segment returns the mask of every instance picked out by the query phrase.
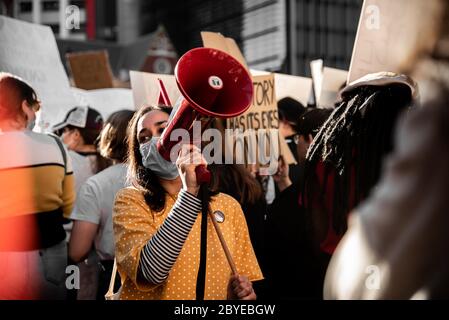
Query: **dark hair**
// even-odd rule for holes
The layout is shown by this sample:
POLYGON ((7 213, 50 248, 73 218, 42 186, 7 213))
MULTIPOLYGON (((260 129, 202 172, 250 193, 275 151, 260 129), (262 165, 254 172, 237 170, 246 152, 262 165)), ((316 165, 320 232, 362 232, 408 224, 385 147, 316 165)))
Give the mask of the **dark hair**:
POLYGON ((126 161, 127 151, 127 147, 126 143, 127 131, 128 126, 135 112, 130 110, 121 110, 111 114, 108 118, 100 134, 98 147, 101 155, 106 158, 122 162, 126 161))
POLYGON ((146 203, 152 211, 159 212, 165 207, 165 199, 166 191, 160 184, 158 176, 152 171, 143 166, 142 157, 140 153, 140 147, 137 130, 138 121, 146 114, 154 110, 158 110, 170 114, 172 108, 168 106, 144 106, 134 114, 129 124, 128 133, 128 155, 127 159, 128 169, 128 181, 135 187, 142 191, 146 203))
POLYGON ((325 122, 329 117, 333 110, 332 109, 312 108, 308 108, 306 112, 302 114, 298 121, 297 120, 297 125, 296 132, 299 134, 307 137, 310 134, 313 138, 317 134, 325 122))
POLYGON ((97 129, 83 128, 78 127, 70 125, 67 125, 66 128, 71 131, 77 130, 81 136, 85 145, 93 145, 97 150, 95 155, 96 159, 95 168, 95 174, 107 168, 111 165, 111 161, 108 159, 102 156, 98 150, 98 146, 99 138, 101 131, 97 129))
POLYGON ((295 126, 297 122, 300 117, 307 109, 298 101, 290 97, 286 97, 279 100, 277 104, 278 105, 279 121, 286 121, 292 124, 292 126, 295 126))
POLYGON ((22 103, 24 100, 30 105, 32 105, 39 102, 35 90, 22 79, 9 73, 0 72, 0 120, 8 119, 15 120, 19 117, 24 117, 22 109, 22 103))
MULTIPOLYGON (((337 234, 343 234, 347 228, 347 215, 351 209, 367 197, 372 188, 378 181, 380 174, 382 159, 392 150, 393 130, 400 113, 412 104, 411 90, 408 86, 400 84, 393 84, 384 87, 362 86, 350 92, 336 108, 321 129, 311 144, 306 158, 305 181, 302 194, 306 196, 304 203, 308 204, 321 195, 333 198, 332 216, 333 228, 337 234), (323 162, 325 169, 323 185, 319 185, 316 174, 316 169, 319 162, 323 162), (334 172, 333 195, 324 195, 330 172, 334 172)), ((331 215, 327 214, 325 219, 331 215)))
POLYGON ((241 203, 254 204, 264 196, 262 187, 256 178, 252 177, 244 165, 232 164, 212 164, 207 166, 212 173, 213 176, 211 189, 217 192, 227 193, 236 199, 241 203))

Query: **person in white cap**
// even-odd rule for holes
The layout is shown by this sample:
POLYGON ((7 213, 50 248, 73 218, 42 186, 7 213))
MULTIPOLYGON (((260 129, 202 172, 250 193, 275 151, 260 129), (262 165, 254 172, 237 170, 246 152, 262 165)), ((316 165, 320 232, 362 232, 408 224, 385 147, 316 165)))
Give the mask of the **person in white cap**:
POLYGON ((59 136, 68 149, 73 165, 75 180, 75 187, 77 194, 81 185, 90 177, 108 167, 110 162, 101 156, 97 150, 96 141, 103 127, 103 119, 100 113, 95 109, 88 107, 75 107, 68 112, 64 121, 58 124, 53 127, 53 132, 59 136))

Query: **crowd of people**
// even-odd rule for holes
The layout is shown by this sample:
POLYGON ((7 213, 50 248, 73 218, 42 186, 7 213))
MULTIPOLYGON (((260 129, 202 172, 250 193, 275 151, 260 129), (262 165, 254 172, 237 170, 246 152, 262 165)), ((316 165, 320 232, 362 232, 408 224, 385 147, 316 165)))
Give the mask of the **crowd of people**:
MULTIPOLYGON (((197 145, 183 144, 175 163, 165 160, 157 150, 158 140, 169 121, 172 105, 141 106, 137 111, 117 111, 104 120, 98 111, 90 107, 75 107, 68 112, 63 122, 53 127, 52 134, 32 132, 41 103, 34 89, 22 79, 9 73, 0 74, 0 299, 104 299, 109 287, 120 292, 120 299, 176 300, 335 299, 373 299, 449 298, 449 240, 445 229, 448 225, 449 155, 449 32, 448 28, 449 6, 447 4, 435 46, 422 46, 402 74, 383 72, 369 74, 345 86, 334 105, 327 108, 304 106, 290 97, 278 101, 280 131, 298 164, 289 164, 281 156, 276 174, 268 178, 244 165, 207 163, 197 145), (77 265, 80 275, 78 288, 67 288, 67 269, 68 265, 77 265), (199 184, 195 169, 205 164, 213 175, 210 184, 199 184)), ((217 118, 213 125, 222 126, 217 118)))

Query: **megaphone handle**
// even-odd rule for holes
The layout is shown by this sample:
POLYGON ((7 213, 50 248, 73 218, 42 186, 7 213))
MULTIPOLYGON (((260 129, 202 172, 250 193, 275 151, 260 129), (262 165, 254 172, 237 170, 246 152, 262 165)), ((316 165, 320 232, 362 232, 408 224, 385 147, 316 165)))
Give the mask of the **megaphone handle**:
POLYGON ((209 170, 207 169, 205 165, 200 165, 195 168, 195 170, 197 182, 200 185, 205 183, 209 183, 211 179, 211 174, 209 170))

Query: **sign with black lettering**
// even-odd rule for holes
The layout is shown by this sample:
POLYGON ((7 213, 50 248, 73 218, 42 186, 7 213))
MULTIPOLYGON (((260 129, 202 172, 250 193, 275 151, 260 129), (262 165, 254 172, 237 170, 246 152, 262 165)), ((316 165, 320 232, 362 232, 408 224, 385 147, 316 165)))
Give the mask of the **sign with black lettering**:
MULTIPOLYGON (((274 74, 269 74, 267 75, 263 75, 253 76, 253 88, 254 92, 252 104, 246 112, 239 116, 227 120, 227 128, 244 132, 251 130, 256 132, 262 129, 268 131, 272 129, 278 130, 279 126, 279 121, 276 95, 274 74)), ((283 137, 276 135, 279 139, 279 147, 278 154, 282 155, 288 164, 296 163, 294 158, 283 137)), ((269 145, 266 149, 270 149, 269 145)))
POLYGON ((231 129, 241 129, 244 131, 251 129, 255 130, 264 129, 278 128, 279 124, 276 95, 275 94, 275 82, 273 73, 268 75, 253 76, 253 84, 254 92, 252 104, 248 110, 243 114, 234 118, 228 119, 227 127, 231 129))
POLYGON ((58 118, 63 118, 67 111, 75 106, 75 100, 70 90, 70 83, 61 61, 59 53, 53 33, 50 27, 25 22, 9 18, 4 16, 0 16, 0 72, 8 72, 18 76, 24 79, 36 90, 38 97, 41 101, 42 109, 38 114, 37 127, 35 130, 43 132, 50 131, 51 127, 58 122, 58 118))
MULTIPOLYGON (((312 93, 312 79, 310 78, 296 76, 285 74, 278 73, 274 73, 275 80, 276 96, 276 100, 278 101, 286 97, 290 97, 300 102, 305 106, 307 105, 309 100, 312 93)), ((251 74, 253 77, 259 75, 268 75, 271 73, 264 71, 250 69, 251 74)))

